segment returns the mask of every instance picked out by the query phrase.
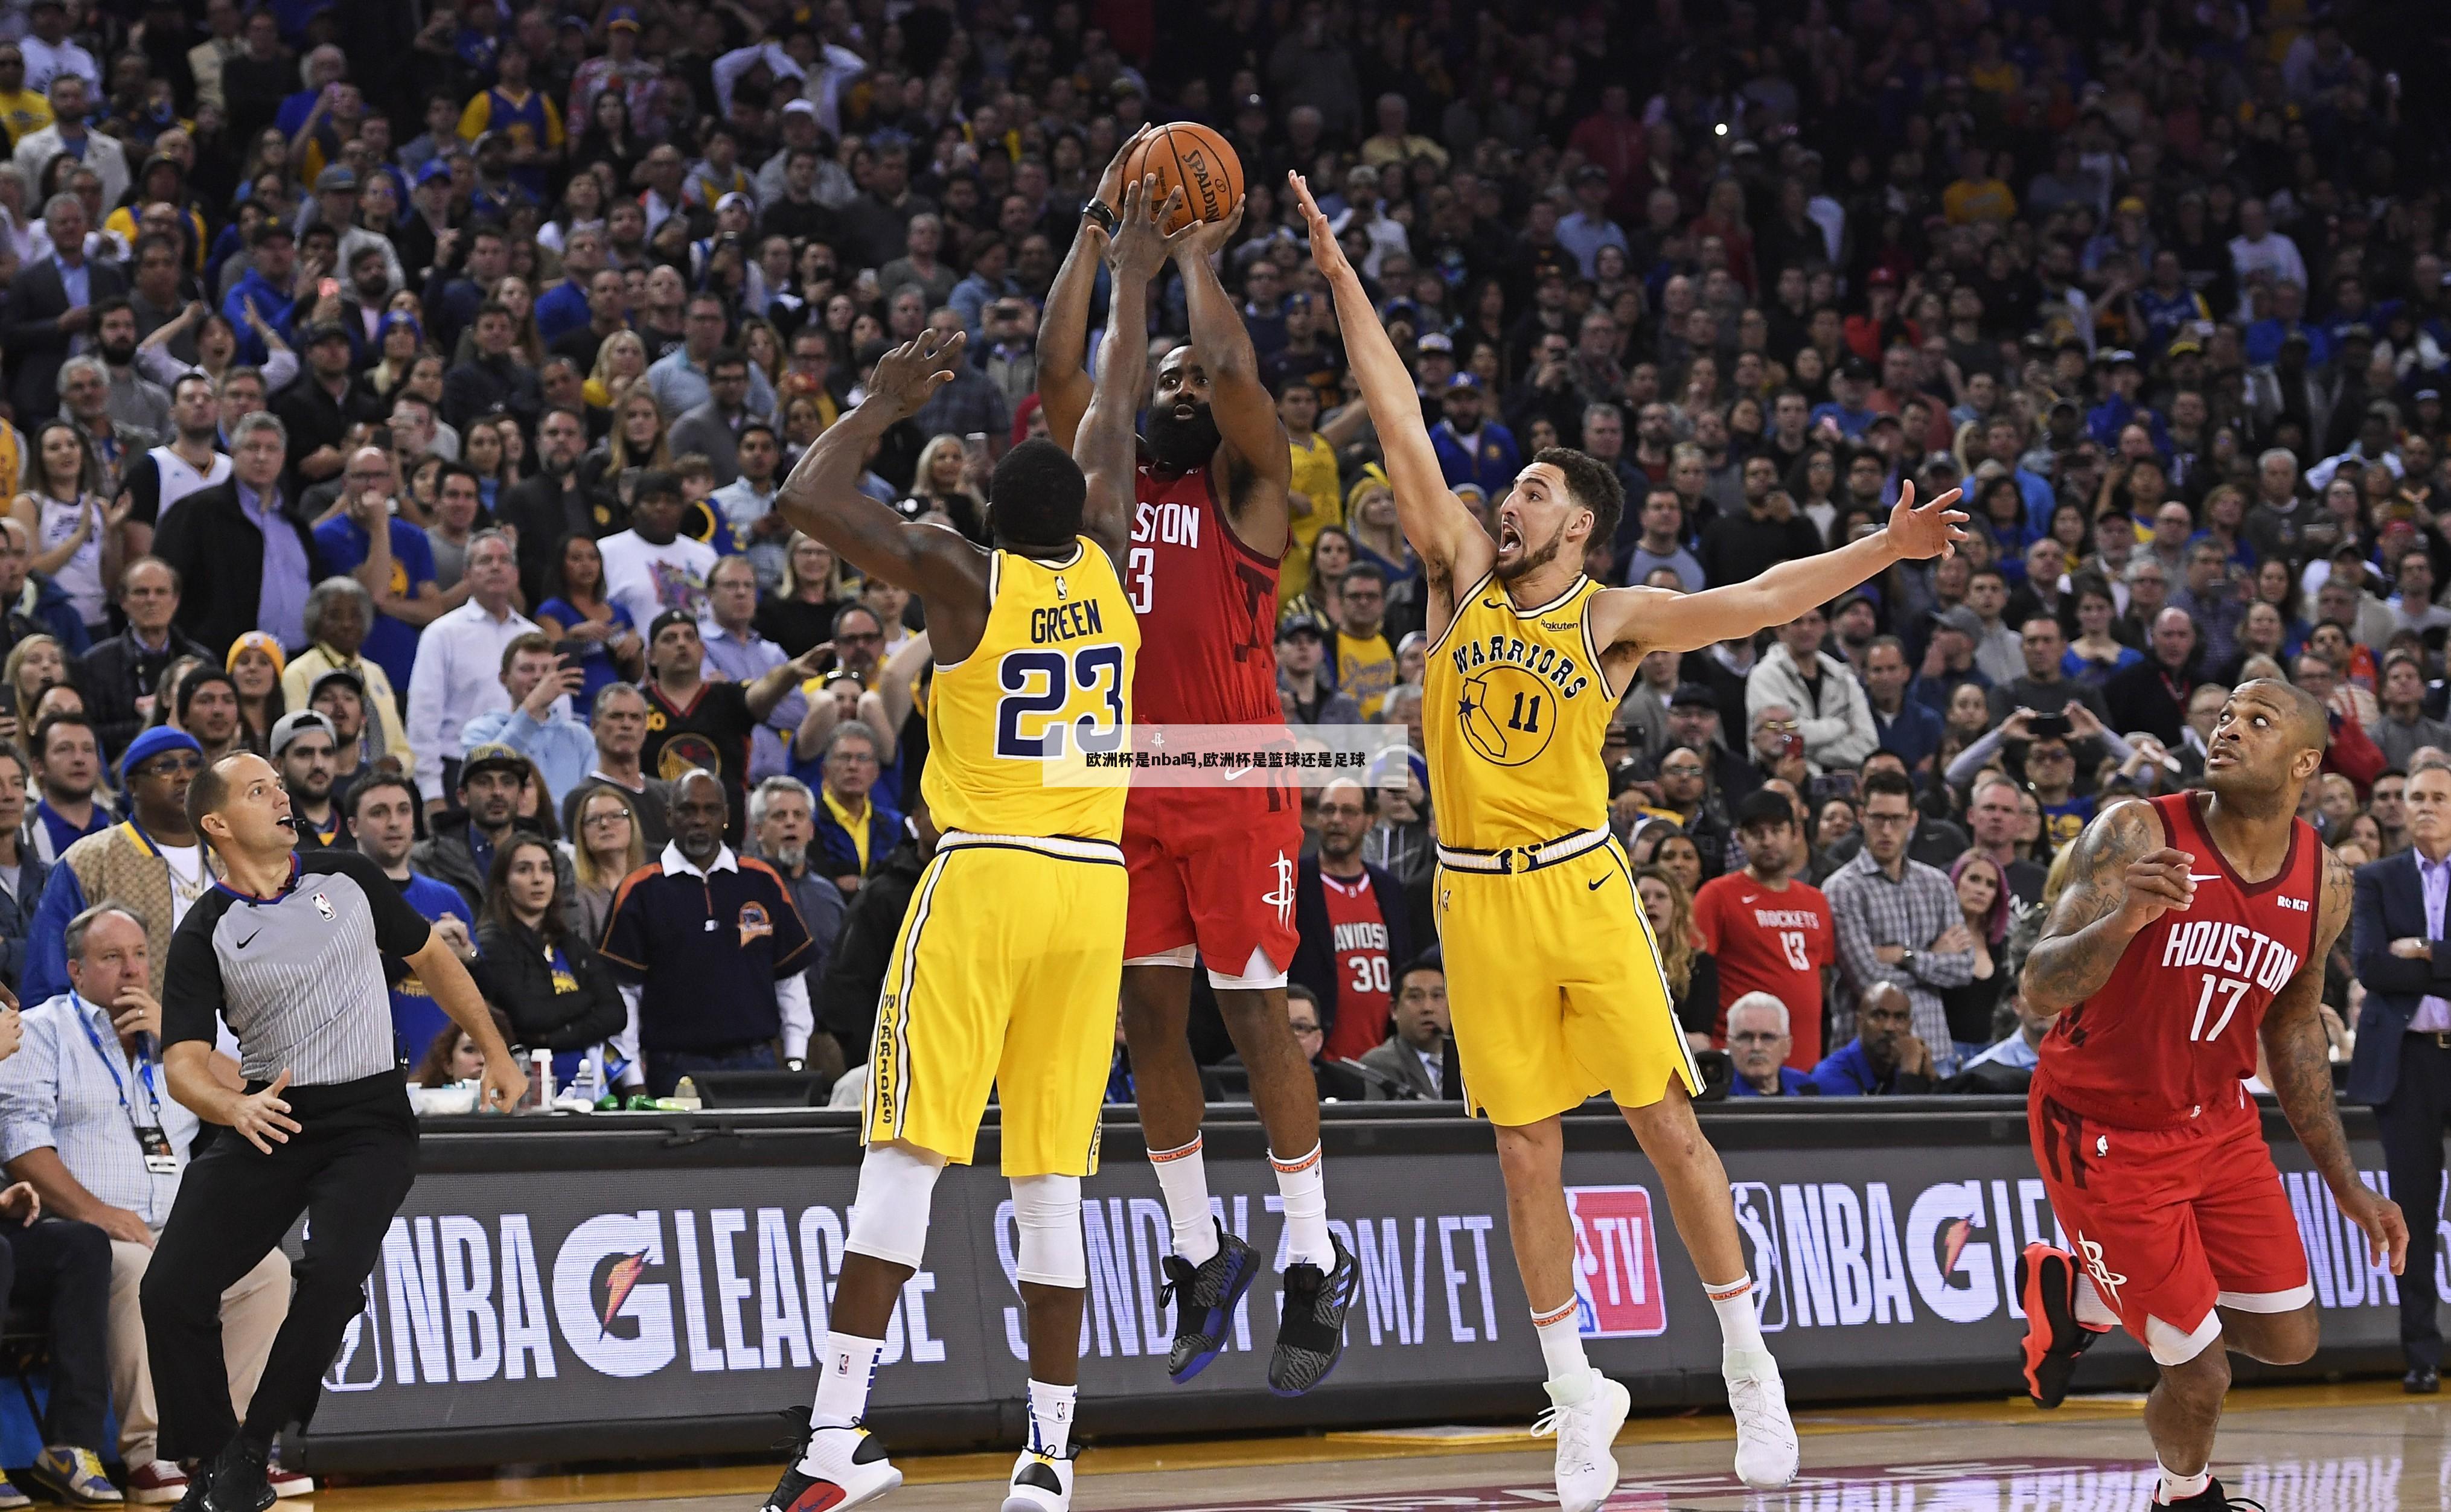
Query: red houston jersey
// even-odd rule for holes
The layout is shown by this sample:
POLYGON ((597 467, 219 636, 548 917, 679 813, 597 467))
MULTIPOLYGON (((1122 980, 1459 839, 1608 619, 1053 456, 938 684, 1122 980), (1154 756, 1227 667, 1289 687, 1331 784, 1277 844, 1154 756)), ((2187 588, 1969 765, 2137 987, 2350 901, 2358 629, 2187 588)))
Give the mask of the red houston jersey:
POLYGON ((1283 724, 1273 647, 1278 565, 1238 540, 1215 494, 1213 469, 1204 466, 1175 477, 1160 472, 1144 460, 1138 470, 1137 501, 1123 583, 1143 629, 1133 690, 1135 719, 1143 723, 1224 724, 1283 724))
POLYGON ((2157 1130, 2217 1115, 2234 1119, 2247 1105, 2241 1083, 2255 1073, 2261 1021, 2275 996, 2312 954, 2320 913, 2324 846, 2308 824, 2294 819, 2287 858, 2270 881, 2250 885, 2239 878, 2204 829, 2200 805, 2206 795, 2189 793, 2153 798, 2170 847, 2193 854, 2194 895, 2188 910, 2167 912, 2130 941, 2103 990, 2062 1014, 2041 1047, 2034 1091, 2087 1118, 2116 1128, 2157 1130))

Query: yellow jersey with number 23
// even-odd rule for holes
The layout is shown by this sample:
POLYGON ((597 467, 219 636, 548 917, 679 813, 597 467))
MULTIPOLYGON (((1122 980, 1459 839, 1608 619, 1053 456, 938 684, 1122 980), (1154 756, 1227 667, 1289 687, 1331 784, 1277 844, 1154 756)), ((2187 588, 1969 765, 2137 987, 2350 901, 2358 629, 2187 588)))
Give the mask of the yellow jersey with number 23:
POLYGON ((976 834, 1120 841, 1127 787, 1049 784, 1049 764, 1125 750, 1130 719, 1130 693, 1140 639, 1139 623, 1106 551, 1086 538, 1077 538, 1072 554, 1054 562, 997 550, 990 565, 988 619, 978 645, 962 662, 935 666, 927 709, 930 753, 921 789, 938 829, 976 834))
POLYGON ((1426 658, 1422 722, 1439 838, 1445 845, 1486 851, 1545 842, 1607 824, 1607 778, 1598 755, 1617 697, 1605 684, 1588 625, 1589 606, 1601 585, 1581 576, 1561 596, 1535 609, 1519 609, 1492 576, 1459 596, 1454 618, 1426 658))

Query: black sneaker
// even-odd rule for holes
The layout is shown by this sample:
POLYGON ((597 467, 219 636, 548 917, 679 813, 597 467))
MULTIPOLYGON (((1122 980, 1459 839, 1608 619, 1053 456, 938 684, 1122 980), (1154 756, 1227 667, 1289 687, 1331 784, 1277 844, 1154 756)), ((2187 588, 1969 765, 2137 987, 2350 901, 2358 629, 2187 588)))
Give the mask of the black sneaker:
POLYGON ((1330 1233, 1337 1264, 1326 1273, 1313 1263, 1291 1265, 1285 1272, 1280 1330, 1267 1375, 1270 1391, 1281 1397, 1300 1396, 1319 1384, 1333 1371, 1344 1349, 1343 1323, 1359 1283, 1358 1263, 1343 1243, 1330 1233))
POLYGON ((2017 1285, 2028 1321, 2022 1346, 2022 1365, 2030 1399, 2040 1407, 2053 1410, 2065 1401, 2078 1360, 2101 1334, 2075 1320, 2073 1303, 2076 1273, 2073 1255, 2045 1243, 2029 1244, 2017 1262, 2017 1285))
POLYGON ((266 1512, 278 1499, 268 1480, 266 1452, 249 1447, 242 1439, 233 1439, 212 1464, 208 1476, 191 1479, 191 1493, 198 1483, 207 1484, 200 1504, 204 1512, 266 1512))
POLYGON ((2263 1503, 2253 1499, 2229 1497, 2217 1478, 2212 1478, 2203 1492, 2178 1502, 2166 1503, 2157 1502, 2148 1502, 2148 1512, 2268 1512, 2263 1503))
POLYGON ((1255 1280, 1261 1265, 1248 1244, 1220 1225, 1216 1226, 1221 1247, 1196 1268, 1179 1255, 1168 1255, 1163 1263, 1166 1279, 1161 1290, 1161 1305, 1171 1299, 1176 1309, 1176 1330, 1168 1360, 1169 1380, 1178 1384, 1200 1373, 1224 1348, 1232 1312, 1255 1280))

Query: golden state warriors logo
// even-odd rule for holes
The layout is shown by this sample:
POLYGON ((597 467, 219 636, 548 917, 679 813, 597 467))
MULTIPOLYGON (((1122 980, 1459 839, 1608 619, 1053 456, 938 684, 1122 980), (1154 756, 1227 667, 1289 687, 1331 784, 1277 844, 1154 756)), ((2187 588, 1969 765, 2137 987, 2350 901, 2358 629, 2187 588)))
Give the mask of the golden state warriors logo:
POLYGON ((1555 731, 1558 689, 1524 667, 1500 662, 1466 679, 1456 712, 1463 737, 1487 760, 1500 766, 1520 766, 1538 757, 1546 747, 1555 731))
POLYGON ((705 770, 720 778, 723 769, 721 757, 711 738, 694 732, 684 732, 670 737, 659 751, 657 762, 657 775, 662 780, 675 782, 692 770, 705 770))

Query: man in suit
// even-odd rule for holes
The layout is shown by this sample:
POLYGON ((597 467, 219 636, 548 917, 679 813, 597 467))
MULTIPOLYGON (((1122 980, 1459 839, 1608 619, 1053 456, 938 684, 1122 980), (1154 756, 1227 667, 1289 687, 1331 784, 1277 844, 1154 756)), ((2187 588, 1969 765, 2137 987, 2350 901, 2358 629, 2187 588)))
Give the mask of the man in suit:
POLYGON ((286 445, 286 432, 278 417, 260 411, 241 419, 233 431, 233 474, 227 481, 190 496, 175 510, 154 541, 154 554, 176 569, 183 591, 174 621, 180 629, 208 646, 226 646, 247 631, 262 630, 292 650, 305 645, 304 612, 307 596, 316 578, 314 543, 306 526, 283 507, 281 486, 286 445))
POLYGON ((2357 869, 2351 941, 2357 976, 2366 990, 2345 1096, 2375 1109, 2393 1195, 2402 1204, 2410 1236, 2405 1283, 2399 1288, 2405 1390, 2415 1395, 2438 1392, 2442 1347, 2433 1284, 2446 1126, 2451 1128, 2451 946, 2445 942, 2446 899, 2451 897, 2451 767, 2427 757, 2408 775, 2405 803, 2412 848, 2357 869))
POLYGON ((0 343, 14 369, 10 393, 21 426, 28 426, 59 411, 58 375, 79 337, 91 333, 95 304, 127 294, 127 282, 116 265, 86 258, 86 241, 90 227, 85 206, 74 195, 62 192, 44 205, 45 224, 54 249, 53 256, 22 266, 9 293, 5 322, 0 324, 0 343))
POLYGON ((1406 966, 1399 978, 1395 1016, 1395 1033, 1383 1044, 1362 1056, 1359 1063, 1402 1090, 1391 1090, 1391 1096, 1440 1101, 1445 1040, 1452 1033, 1441 957, 1434 949, 1406 966))
POLYGON ((125 148, 117 139, 89 129, 86 124, 93 88, 82 75, 63 72, 49 80, 46 92, 53 112, 53 124, 29 134, 15 146, 13 159, 30 193, 41 185, 43 171, 52 159, 76 146, 80 164, 94 170, 101 183, 104 206, 117 206, 132 183, 125 148))

